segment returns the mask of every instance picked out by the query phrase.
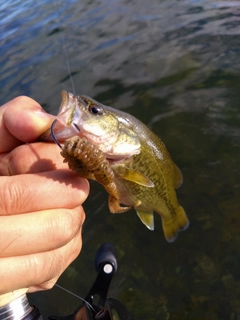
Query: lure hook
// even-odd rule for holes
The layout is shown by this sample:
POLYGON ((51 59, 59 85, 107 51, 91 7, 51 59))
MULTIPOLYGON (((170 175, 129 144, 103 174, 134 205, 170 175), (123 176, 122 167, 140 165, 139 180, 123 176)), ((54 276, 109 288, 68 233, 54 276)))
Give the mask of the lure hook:
POLYGON ((52 124, 51 127, 51 134, 56 144, 62 149, 62 146, 61 145, 55 136, 54 132, 54 128, 57 121, 57 119, 55 119, 52 124))

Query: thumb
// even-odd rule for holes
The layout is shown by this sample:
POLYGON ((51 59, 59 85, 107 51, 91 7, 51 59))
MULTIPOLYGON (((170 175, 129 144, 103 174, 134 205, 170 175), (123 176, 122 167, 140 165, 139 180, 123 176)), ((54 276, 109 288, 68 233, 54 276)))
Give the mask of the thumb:
POLYGON ((50 127, 55 117, 45 112, 39 104, 34 100, 28 97, 24 96, 20 96, 12 100, 4 105, 0 108, 0 131, 1 141, 0 152, 7 152, 11 150, 17 146, 23 143, 33 142, 43 133, 50 127))

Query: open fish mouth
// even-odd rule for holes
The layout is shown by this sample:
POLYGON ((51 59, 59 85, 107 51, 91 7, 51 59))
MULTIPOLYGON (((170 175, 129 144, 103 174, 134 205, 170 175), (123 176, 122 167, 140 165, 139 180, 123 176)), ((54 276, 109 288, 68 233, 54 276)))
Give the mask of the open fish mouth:
POLYGON ((62 100, 57 117, 53 122, 51 126, 39 139, 42 141, 54 141, 61 149, 62 147, 60 143, 71 137, 75 135, 79 135, 80 130, 76 123, 74 122, 74 118, 79 117, 79 112, 78 103, 75 95, 64 90, 63 90, 61 94, 62 96, 62 100))

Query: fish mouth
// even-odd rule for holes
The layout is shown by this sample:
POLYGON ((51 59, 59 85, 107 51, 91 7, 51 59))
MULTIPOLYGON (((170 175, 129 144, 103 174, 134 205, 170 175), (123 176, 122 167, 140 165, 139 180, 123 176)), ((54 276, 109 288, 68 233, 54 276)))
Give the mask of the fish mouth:
POLYGON ((64 90, 61 92, 62 100, 57 117, 53 122, 50 129, 45 132, 40 138, 41 141, 54 141, 58 144, 56 145, 61 146, 60 142, 64 142, 67 139, 77 134, 81 131, 74 121, 79 115, 78 101, 76 95, 73 94, 64 90))
POLYGON ((72 124, 77 105, 77 100, 75 95, 65 90, 64 90, 61 92, 62 100, 57 118, 59 122, 60 122, 65 126, 69 126, 72 124))

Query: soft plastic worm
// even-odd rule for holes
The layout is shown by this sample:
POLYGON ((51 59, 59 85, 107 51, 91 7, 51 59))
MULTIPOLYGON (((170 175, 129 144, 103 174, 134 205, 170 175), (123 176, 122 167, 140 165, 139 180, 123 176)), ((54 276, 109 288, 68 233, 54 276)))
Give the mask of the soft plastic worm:
POLYGON ((68 163, 70 169, 82 176, 91 179, 96 180, 100 183, 104 185, 108 185, 113 182, 114 174, 110 166, 108 161, 102 152, 95 146, 85 138, 82 138, 78 136, 74 136, 74 137, 67 139, 64 144, 61 154, 64 158, 64 162, 68 163))

